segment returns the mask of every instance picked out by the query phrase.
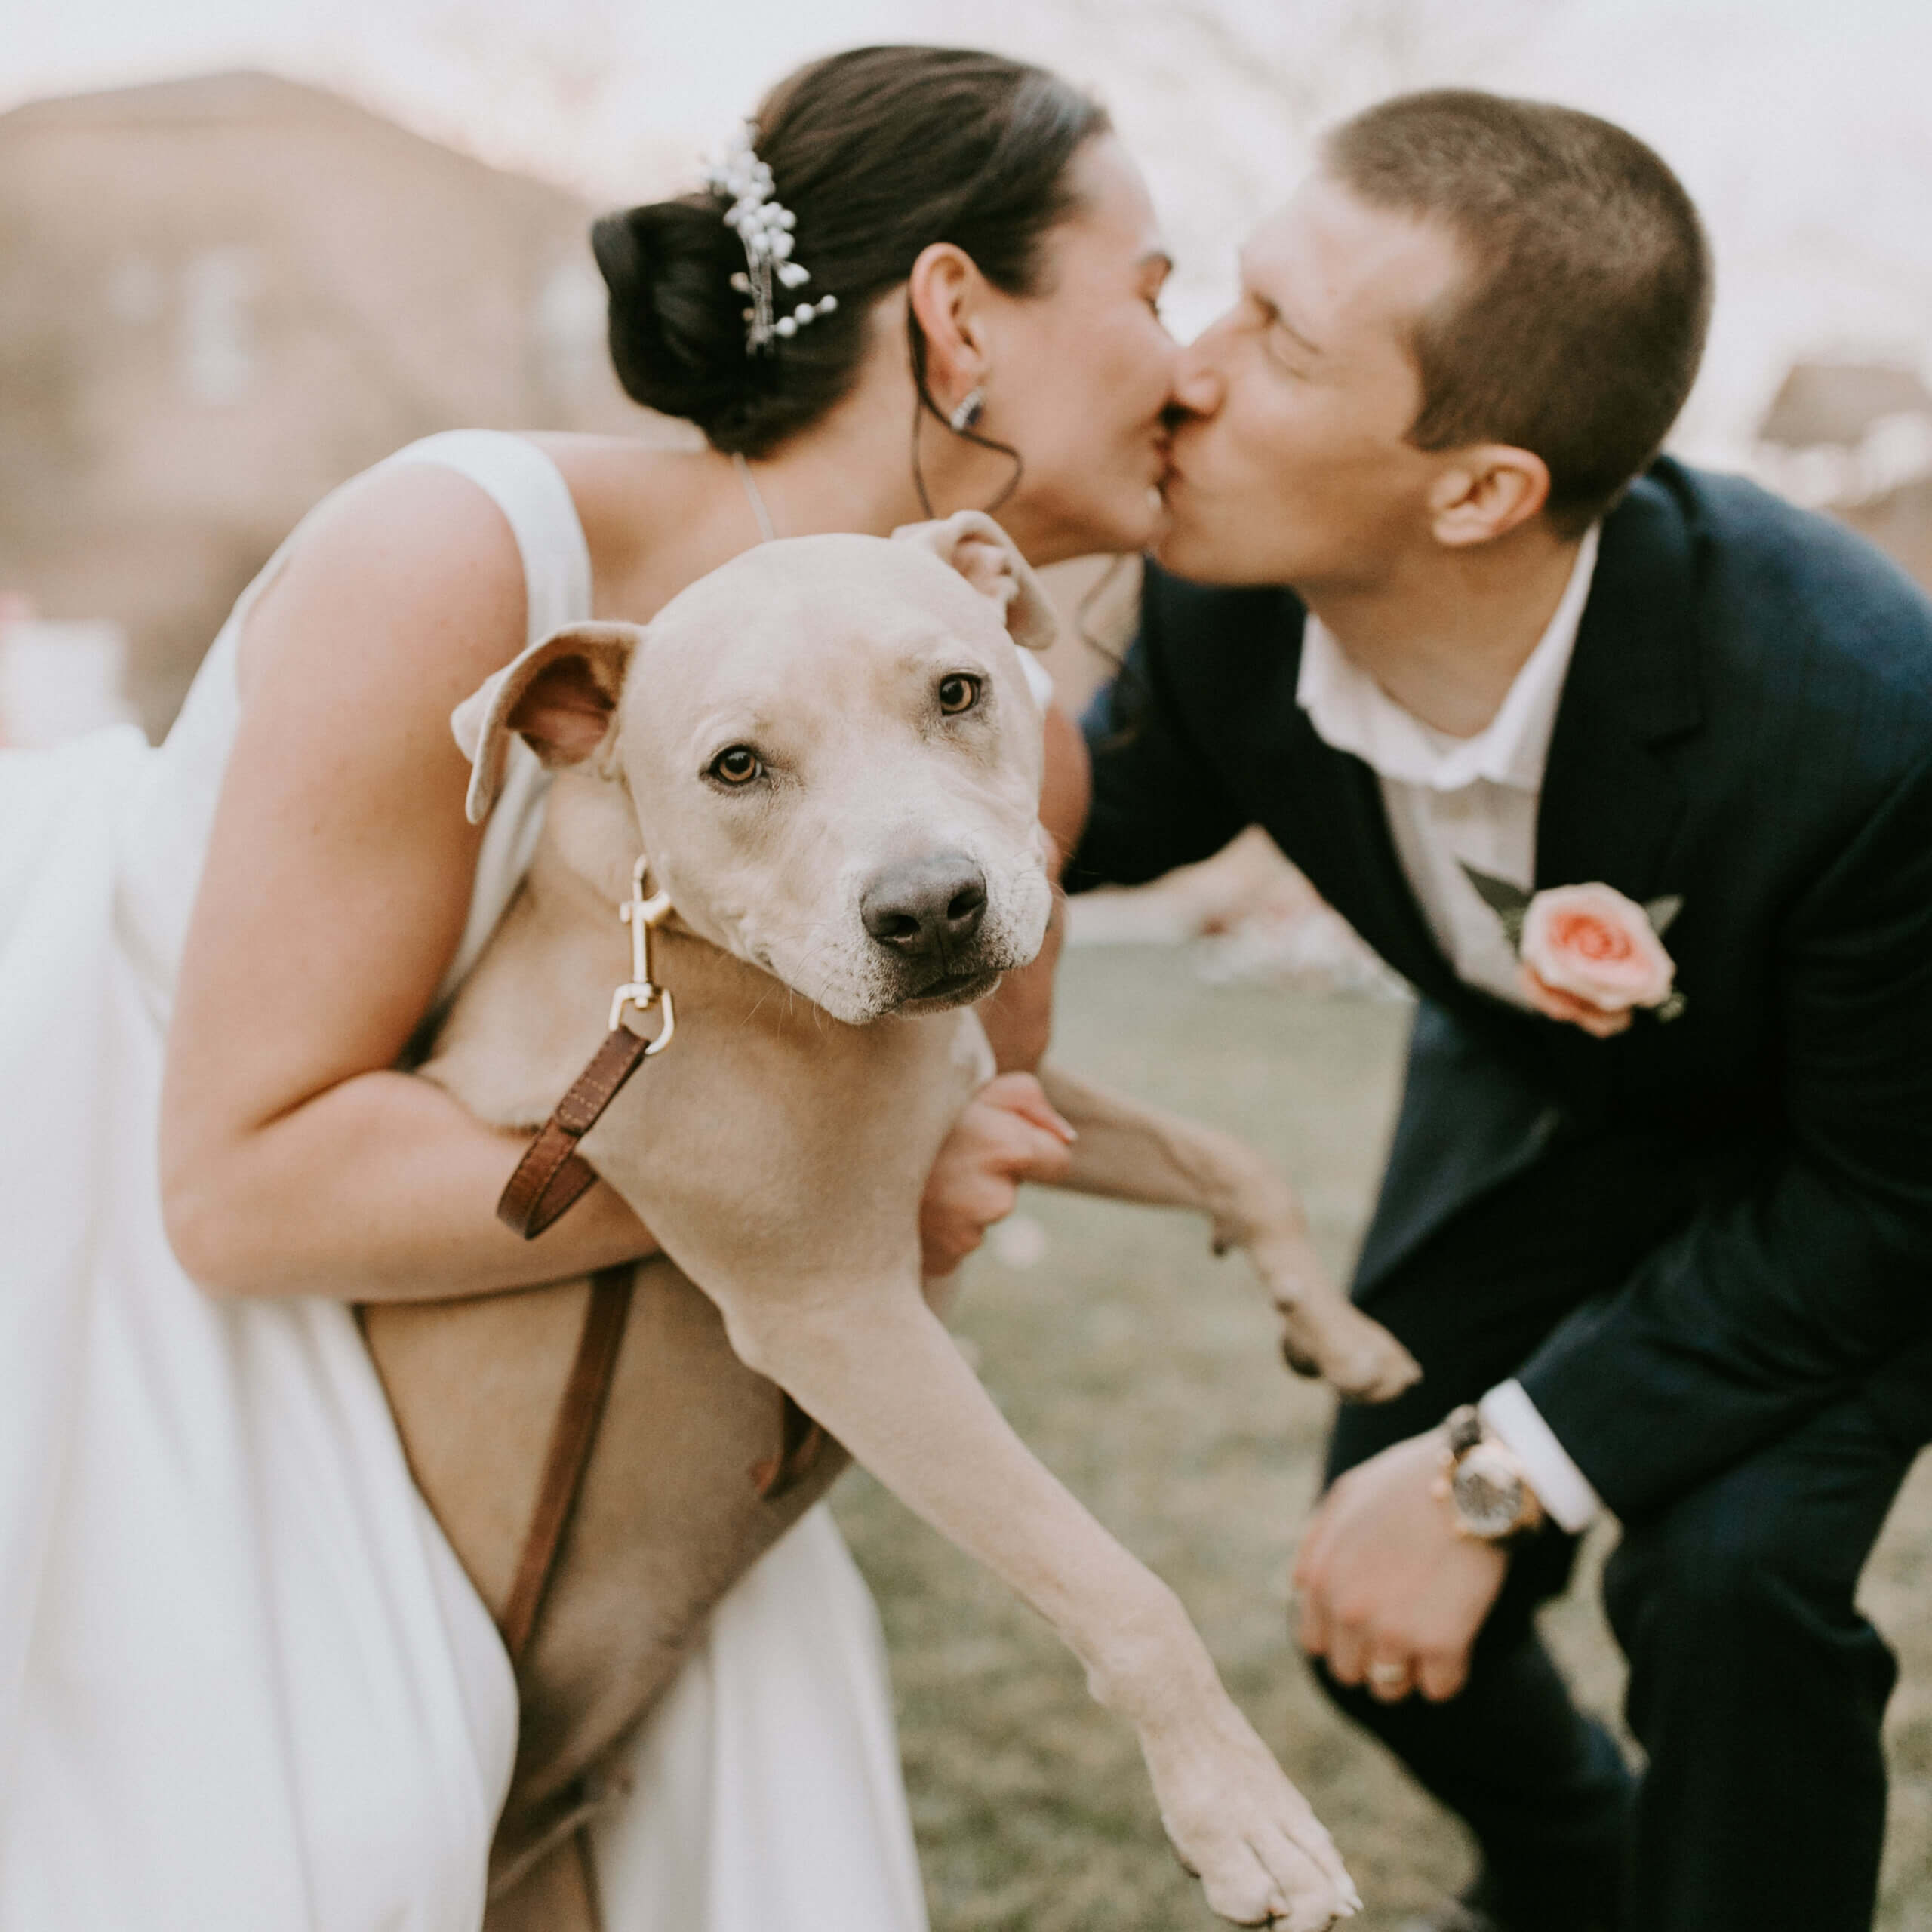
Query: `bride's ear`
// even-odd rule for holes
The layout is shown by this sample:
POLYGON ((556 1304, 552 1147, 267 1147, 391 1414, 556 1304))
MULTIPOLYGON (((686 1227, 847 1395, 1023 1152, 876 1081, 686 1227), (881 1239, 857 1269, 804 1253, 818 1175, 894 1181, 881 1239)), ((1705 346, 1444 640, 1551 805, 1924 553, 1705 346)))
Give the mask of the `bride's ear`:
POLYGON ((480 823, 488 814, 501 787, 511 734, 521 737, 546 766, 577 765, 598 758, 608 743, 635 646, 641 633, 637 626, 614 623, 587 623, 566 627, 532 645, 460 704, 451 715, 453 734, 473 767, 466 807, 471 823, 480 823))
POLYGON ((916 258, 908 279, 907 300, 911 315, 917 323, 926 343, 928 386, 943 408, 956 395, 963 395, 984 379, 989 364, 989 349, 979 299, 985 283, 971 257, 953 243, 938 242, 928 245, 916 258))
POLYGON ((1044 651, 1054 641, 1058 628, 1051 605, 1036 576, 1003 528, 985 512, 968 509, 943 519, 902 526, 893 532, 893 540, 911 543, 928 550, 963 577, 974 589, 997 606, 1014 642, 1029 651, 1044 651))

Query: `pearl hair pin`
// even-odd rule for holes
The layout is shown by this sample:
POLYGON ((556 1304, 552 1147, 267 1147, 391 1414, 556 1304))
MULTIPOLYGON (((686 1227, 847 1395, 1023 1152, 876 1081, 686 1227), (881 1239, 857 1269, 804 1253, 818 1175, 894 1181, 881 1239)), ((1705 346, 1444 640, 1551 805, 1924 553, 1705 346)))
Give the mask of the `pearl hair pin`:
POLYGON ((731 275, 731 288, 751 297, 751 305, 744 309, 747 354, 774 352, 776 338, 789 338, 816 318, 835 312, 838 304, 835 294, 801 302, 783 315, 777 312, 781 291, 798 288, 811 279, 809 270, 792 259, 796 216, 774 198, 774 179, 770 166, 755 153, 756 124, 745 122, 735 146, 705 173, 706 186, 731 202, 721 218, 738 235, 745 250, 747 269, 731 275))

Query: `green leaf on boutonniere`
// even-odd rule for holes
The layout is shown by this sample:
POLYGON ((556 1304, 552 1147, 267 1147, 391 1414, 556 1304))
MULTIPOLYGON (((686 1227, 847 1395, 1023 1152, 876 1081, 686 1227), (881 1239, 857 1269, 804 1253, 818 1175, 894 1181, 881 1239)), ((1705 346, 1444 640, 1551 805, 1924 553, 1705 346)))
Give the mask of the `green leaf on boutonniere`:
POLYGON ((1687 1008, 1687 997, 1680 991, 1673 990, 1655 1009, 1656 1017, 1660 1023, 1672 1022, 1681 1017, 1687 1008))
POLYGON ((1497 916, 1512 950, 1520 951, 1524 918, 1534 894, 1506 880, 1483 872, 1465 862, 1458 861, 1462 870, 1478 894, 1497 916))
POLYGON ((1643 909, 1654 933, 1660 939, 1681 910, 1684 902, 1682 894, 1670 894, 1645 903, 1643 909))

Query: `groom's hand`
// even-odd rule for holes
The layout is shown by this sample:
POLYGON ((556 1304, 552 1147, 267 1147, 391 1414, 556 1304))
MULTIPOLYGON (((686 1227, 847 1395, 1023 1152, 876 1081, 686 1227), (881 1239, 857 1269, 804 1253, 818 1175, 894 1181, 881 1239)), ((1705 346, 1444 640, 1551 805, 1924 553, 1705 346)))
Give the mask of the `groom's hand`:
POLYGON ((1508 1561, 1505 1548, 1460 1534, 1438 1486, 1441 1473, 1442 1435, 1437 1431, 1398 1444, 1341 1475, 1320 1503, 1304 1534, 1294 1578, 1300 1601, 1298 1640, 1309 1655, 1325 1658, 1331 1675, 1345 1685, 1366 1683, 1372 1695, 1392 1703, 1415 1690, 1438 1701, 1454 1695, 1466 1680, 1471 1647, 1503 1584, 1508 1561))

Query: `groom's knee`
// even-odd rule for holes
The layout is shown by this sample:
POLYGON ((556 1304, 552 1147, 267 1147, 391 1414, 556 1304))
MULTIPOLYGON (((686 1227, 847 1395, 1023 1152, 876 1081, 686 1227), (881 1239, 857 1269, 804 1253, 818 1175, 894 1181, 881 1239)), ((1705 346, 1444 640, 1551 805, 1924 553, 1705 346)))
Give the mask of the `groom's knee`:
POLYGON ((1827 1652, 1855 1654, 1860 1674, 1890 1676, 1890 1657, 1854 1608, 1854 1595, 1863 1551, 1841 1547, 1828 1524, 1810 1519, 1799 1496, 1755 1476, 1746 1467, 1692 1492, 1655 1518, 1627 1526, 1604 1572, 1603 1601, 1611 1626, 1633 1669, 1633 1698, 1669 1681, 1703 1700, 1721 1700, 1730 1684, 1742 1694, 1761 1695, 1778 1660, 1814 1664, 1827 1652))

